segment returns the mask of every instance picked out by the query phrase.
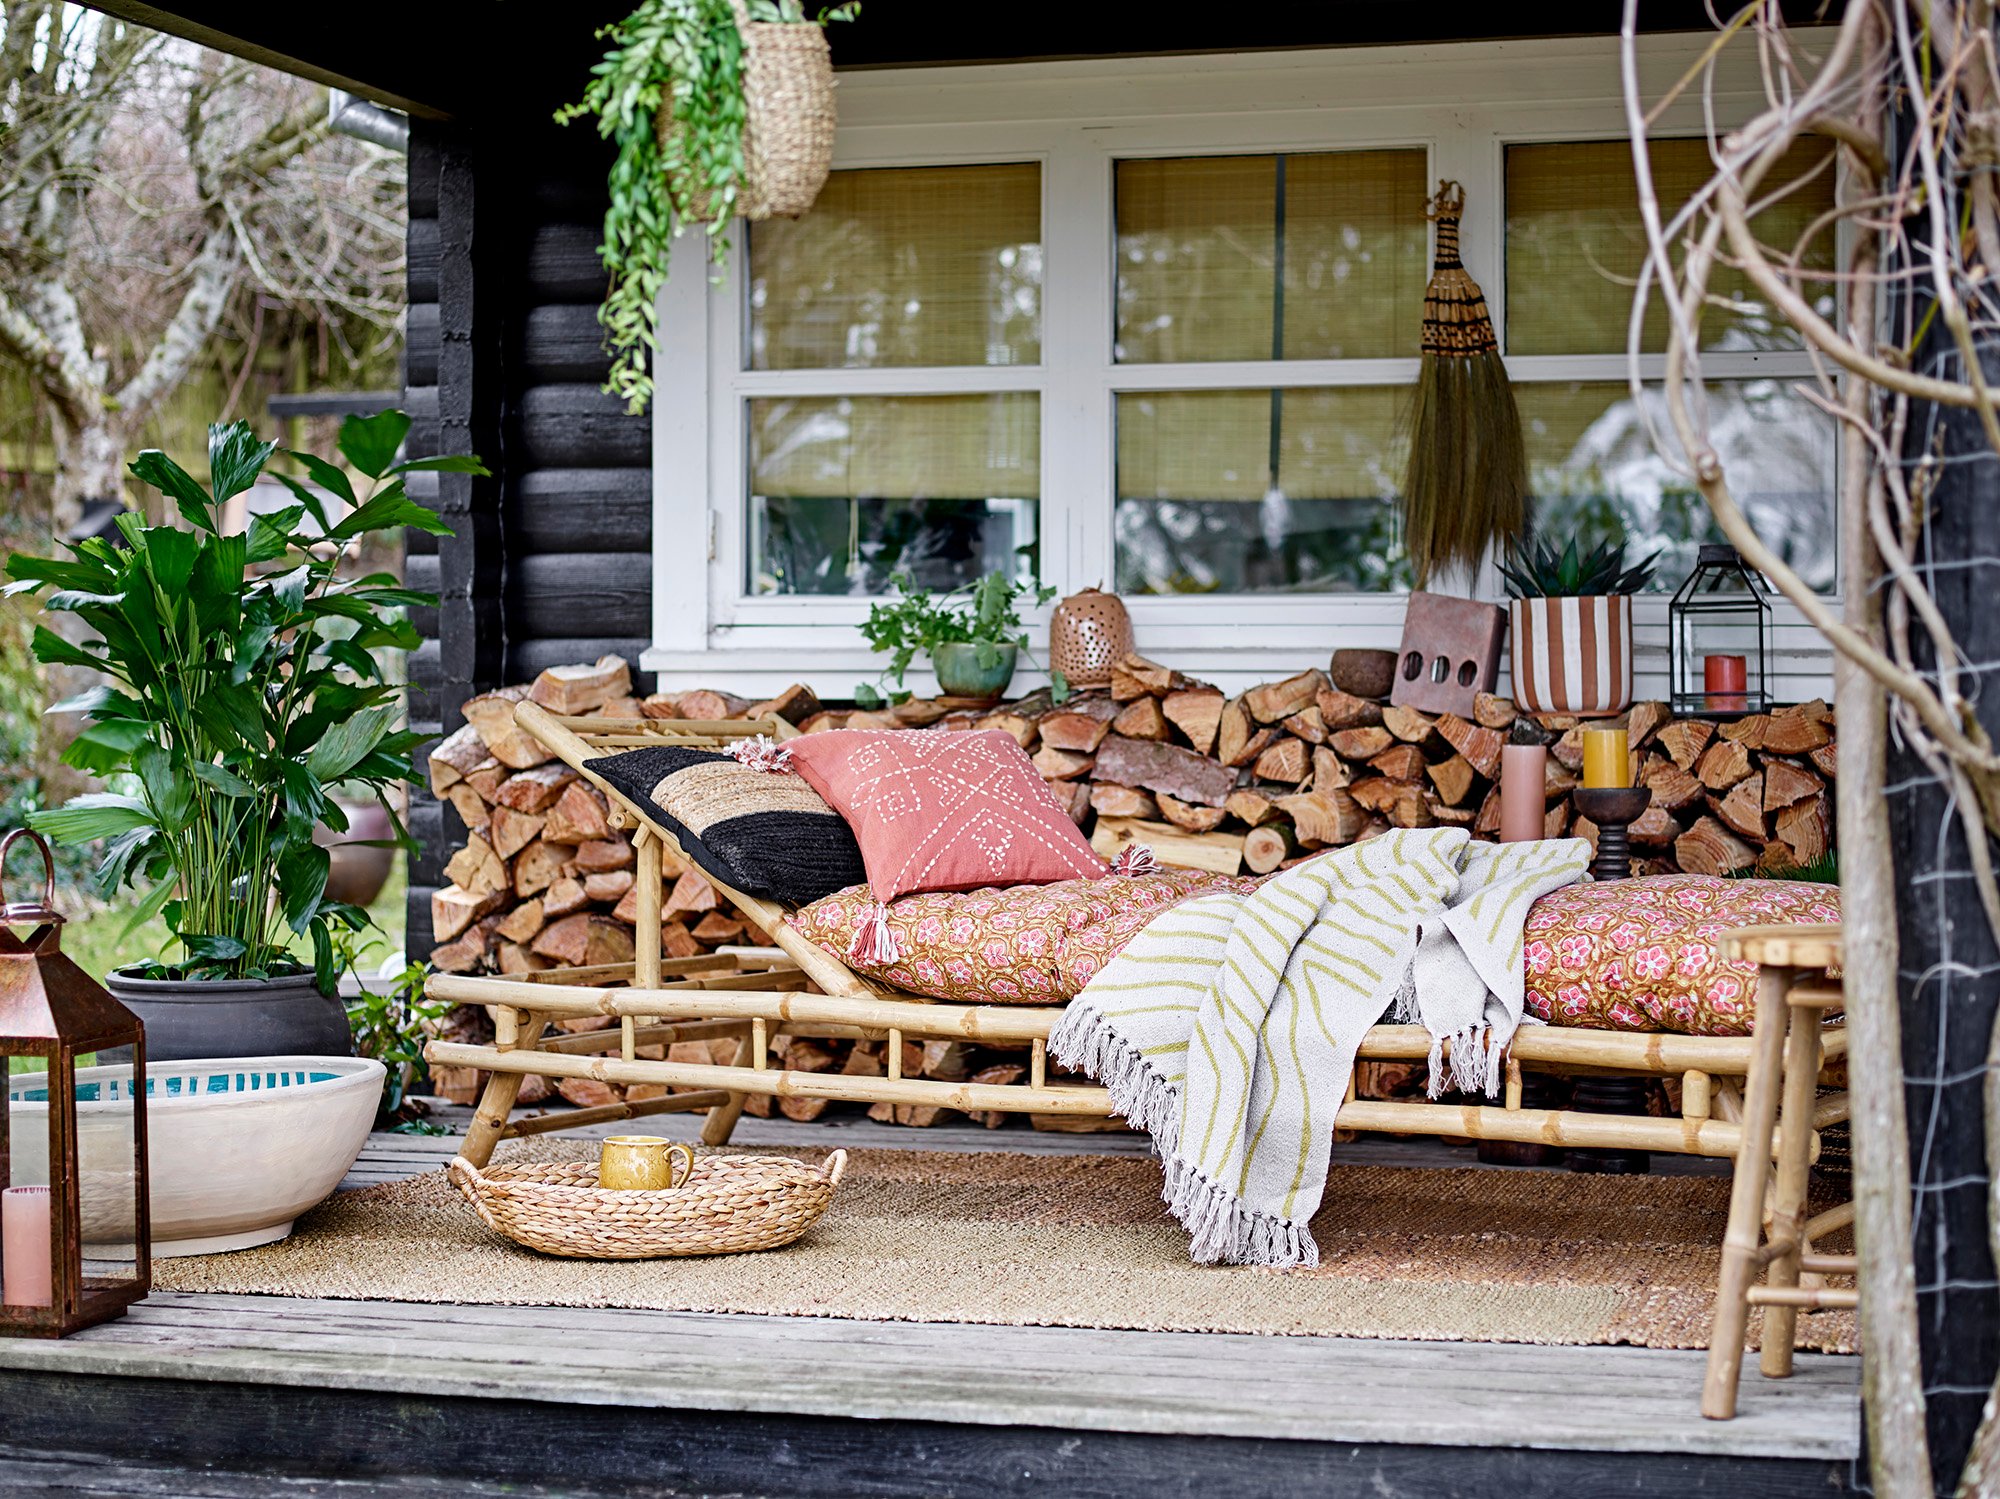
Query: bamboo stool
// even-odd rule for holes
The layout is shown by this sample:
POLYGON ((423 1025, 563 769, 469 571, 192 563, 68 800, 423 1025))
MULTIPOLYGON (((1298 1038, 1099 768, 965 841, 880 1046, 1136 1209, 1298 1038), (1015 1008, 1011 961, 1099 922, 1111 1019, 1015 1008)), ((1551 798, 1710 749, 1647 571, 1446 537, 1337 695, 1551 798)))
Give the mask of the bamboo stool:
POLYGON ((1840 961, 1839 927, 1798 925, 1739 929, 1723 936, 1723 952, 1758 964, 1752 1064, 1745 1083, 1741 1148, 1737 1153, 1701 1413, 1714 1420, 1734 1417, 1750 1308, 1763 1307, 1760 1371, 1769 1378, 1791 1374, 1798 1311, 1857 1307, 1858 1290, 1821 1285, 1821 1275, 1856 1273, 1856 1256, 1819 1253, 1812 1241, 1853 1222, 1852 1202, 1807 1219, 1807 1188, 1819 1128, 1828 1122, 1816 1092, 1825 1047, 1821 1016, 1843 1004, 1842 984, 1827 975, 1840 961))

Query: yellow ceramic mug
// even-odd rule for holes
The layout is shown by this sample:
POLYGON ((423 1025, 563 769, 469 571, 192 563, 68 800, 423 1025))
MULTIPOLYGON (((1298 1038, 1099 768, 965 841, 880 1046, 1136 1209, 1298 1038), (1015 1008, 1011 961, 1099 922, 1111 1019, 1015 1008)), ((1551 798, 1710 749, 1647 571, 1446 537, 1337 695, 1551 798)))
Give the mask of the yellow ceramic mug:
POLYGON ((602 1143, 600 1159, 600 1187, 617 1190, 667 1190, 685 1183, 693 1169, 696 1154, 689 1145, 662 1137, 626 1135, 607 1137, 602 1143))

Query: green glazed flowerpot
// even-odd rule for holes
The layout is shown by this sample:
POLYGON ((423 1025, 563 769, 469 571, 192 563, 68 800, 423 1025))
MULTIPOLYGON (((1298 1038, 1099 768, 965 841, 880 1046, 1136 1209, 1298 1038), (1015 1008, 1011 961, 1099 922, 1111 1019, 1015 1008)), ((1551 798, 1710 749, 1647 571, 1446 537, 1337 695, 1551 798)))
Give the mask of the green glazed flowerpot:
POLYGON ((942 692, 950 696, 984 699, 997 699, 1005 690, 1015 670, 1017 649, 1014 645, 995 646, 990 666, 981 664, 978 644, 959 642, 938 645, 931 653, 932 664, 942 692))

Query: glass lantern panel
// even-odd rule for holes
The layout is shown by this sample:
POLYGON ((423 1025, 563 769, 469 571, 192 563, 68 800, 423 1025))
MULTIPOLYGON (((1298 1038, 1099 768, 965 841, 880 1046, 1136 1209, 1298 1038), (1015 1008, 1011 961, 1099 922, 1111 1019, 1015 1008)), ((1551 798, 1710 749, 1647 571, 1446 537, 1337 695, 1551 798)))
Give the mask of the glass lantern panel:
POLYGON ((1740 594, 1734 607, 1687 610, 1677 614, 1674 624, 1678 637, 1679 680, 1675 683, 1676 704, 1683 709, 1719 713, 1760 711, 1769 704, 1762 662, 1762 650, 1768 643, 1768 616, 1740 594), (1735 667, 1731 658, 1741 658, 1741 668, 1735 667))
POLYGON ((49 1307, 52 1298, 55 1237, 49 1167, 54 1141, 48 1086, 47 1059, 38 1056, 9 1054, 5 1114, 0 1116, 0 1301, 13 1316, 25 1308, 49 1307))
POLYGON ((137 1126, 132 1063, 89 1065, 77 1069, 73 1089, 77 1123, 79 1170, 78 1195, 83 1246, 85 1293, 117 1288, 134 1279, 138 1271, 135 1252, 139 1184, 137 1126))

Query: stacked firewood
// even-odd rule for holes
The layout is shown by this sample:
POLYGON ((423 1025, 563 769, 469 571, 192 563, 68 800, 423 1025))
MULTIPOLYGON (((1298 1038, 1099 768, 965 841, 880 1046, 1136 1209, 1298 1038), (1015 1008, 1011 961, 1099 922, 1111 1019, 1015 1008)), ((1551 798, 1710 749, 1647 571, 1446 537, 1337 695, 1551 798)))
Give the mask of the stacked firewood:
MULTIPOLYGON (((636 860, 628 833, 612 827, 603 796, 513 724, 513 707, 525 698, 567 715, 722 720, 781 716, 805 733, 841 728, 1000 729, 1014 737, 1107 859, 1128 842, 1145 842, 1165 862, 1230 872, 1268 873, 1317 852, 1399 828, 1460 826, 1483 838, 1498 834, 1501 752, 1520 715, 1510 700, 1480 694, 1468 716, 1430 714, 1341 691, 1316 669, 1230 695, 1137 655, 1120 662, 1107 686, 1055 700, 1047 690, 998 706, 939 697, 868 710, 825 707, 802 685, 759 704, 713 690, 634 697, 627 664, 617 658, 547 670, 533 684, 490 693, 464 704, 465 726, 430 751, 429 783, 471 829, 433 898, 434 964, 447 972, 512 974, 632 958, 636 860)), ((1624 715, 1636 783, 1652 788, 1652 804, 1631 829, 1635 872, 1734 873, 1811 865, 1829 851, 1835 754, 1831 711, 1820 701, 1728 721, 1673 718, 1665 703, 1643 702, 1624 715)), ((690 956, 726 945, 769 941, 695 869, 665 852, 662 943, 667 956, 690 956)), ((1582 767, 1582 721, 1540 714, 1531 723, 1549 743, 1545 832, 1595 838, 1570 801, 1582 767)), ((1025 1055, 939 1042, 908 1045, 903 1076, 1005 1082, 1025 1068, 1025 1055)), ((883 1072, 882 1043, 772 1037, 773 1065, 801 1071, 883 1072)), ((570 1079, 559 1090, 578 1105, 614 1101, 615 1090, 588 1079, 570 1079)), ((735 1042, 693 1042, 682 1061, 733 1061, 735 1042)), ((878 1105, 874 1113, 906 1123, 932 1123, 938 1111, 878 1105)), ((446 1029, 479 1039, 484 1013, 461 1009, 446 1029)), ((817 1117, 826 1101, 787 1098, 776 1105, 792 1118, 817 1117)), ((447 1095, 470 1095, 476 1078, 438 1078, 447 1095)), ((533 1079, 522 1101, 548 1096, 533 1079)), ((751 1112, 769 1112, 773 1101, 753 1098, 751 1112)))

